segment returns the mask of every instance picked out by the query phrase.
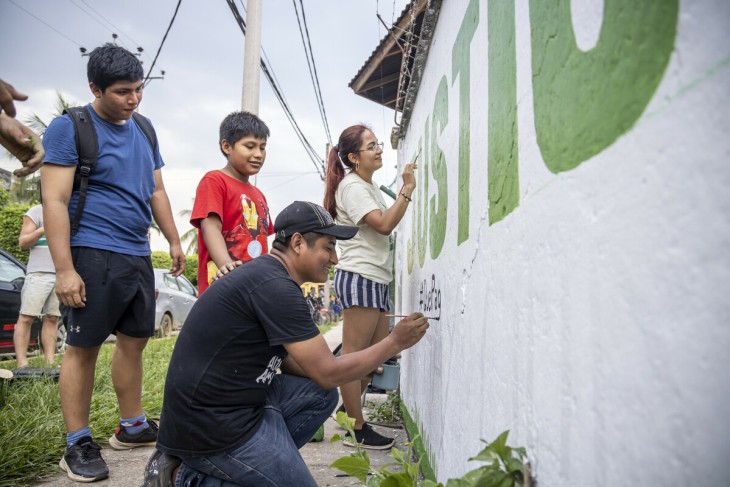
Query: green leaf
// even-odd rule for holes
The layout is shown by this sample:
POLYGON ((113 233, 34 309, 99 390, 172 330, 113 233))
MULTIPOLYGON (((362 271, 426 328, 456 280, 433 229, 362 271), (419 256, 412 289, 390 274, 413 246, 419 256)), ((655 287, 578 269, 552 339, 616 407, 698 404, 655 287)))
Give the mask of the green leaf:
POLYGON ((471 487, 472 485, 471 483, 465 480, 459 479, 449 479, 447 482, 446 487, 471 487))
POLYGON ((444 485, 443 484, 439 482, 439 483, 433 481, 429 479, 425 479, 420 485, 420 487, 444 487, 444 485))
POLYGON ((377 476, 369 476, 366 484, 366 487, 381 487, 383 479, 381 477, 377 476))
POLYGON ((500 434, 494 441, 491 445, 491 449, 496 452, 505 464, 511 457, 511 448, 506 445, 509 434, 509 429, 500 434))
POLYGON ((488 446, 480 452, 474 457, 467 459, 470 461, 480 461, 489 463, 493 463, 499 461, 499 455, 493 450, 492 450, 491 446, 488 446))
POLYGON ((345 412, 339 411, 336 416, 336 420, 337 424, 347 431, 352 433, 353 429, 354 429, 355 419, 349 417, 345 412))
POLYGON ((468 485, 473 485, 487 472, 493 471, 493 466, 486 466, 471 471, 467 473, 461 478, 468 482, 468 485))
POLYGON ((330 441, 330 443, 343 440, 344 438, 342 435, 335 433, 332 437, 330 441))
POLYGON ((349 475, 359 479, 362 483, 366 482, 368 474, 370 470, 370 462, 367 455, 362 455, 354 454, 351 456, 343 457, 336 460, 331 464, 331 467, 336 468, 349 475))
POLYGON ((508 472, 522 472, 523 466, 523 462, 520 460, 516 458, 510 458, 505 464, 506 467, 508 472))
POLYGON ((408 475, 413 479, 418 479, 420 471, 420 460, 418 463, 412 464, 404 463, 405 470, 408 475))
POLYGON ((474 487, 506 487, 514 485, 514 481, 507 473, 500 471, 487 471, 473 483, 474 487))
POLYGON ((390 454, 390 456, 399 462, 403 463, 404 459, 404 455, 402 451, 397 448, 392 448, 390 454))
POLYGON ((413 479, 405 473, 399 472, 390 474, 381 484, 381 487, 413 487, 413 479))
POLYGON ((517 448, 513 448, 513 452, 517 453, 520 458, 520 459, 524 461, 527 457, 526 449, 523 447, 515 447, 517 448))

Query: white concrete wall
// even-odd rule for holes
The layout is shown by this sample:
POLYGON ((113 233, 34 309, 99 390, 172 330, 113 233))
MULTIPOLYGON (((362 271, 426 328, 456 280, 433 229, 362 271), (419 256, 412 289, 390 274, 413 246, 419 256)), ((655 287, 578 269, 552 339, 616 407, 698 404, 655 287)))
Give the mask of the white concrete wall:
MULTIPOLYGON (((668 63, 645 109, 639 107, 634 120, 608 145, 569 169, 549 170, 537 138, 535 103, 532 60, 535 29, 528 0, 515 1, 516 112, 519 202, 512 211, 490 223, 488 158, 489 65, 487 1, 479 2, 476 30, 470 44, 468 185, 458 188, 460 129, 460 78, 452 72, 454 47, 469 1, 444 0, 408 131, 399 148, 401 165, 415 154, 428 126, 431 134, 439 82, 445 77, 448 93, 448 122, 436 139, 446 162, 446 177, 437 182, 432 173, 432 154, 422 153, 417 197, 424 197, 424 173, 429 175, 427 198, 438 204, 438 183, 448 189, 444 248, 433 259, 427 247, 423 267, 419 263, 416 233, 423 228, 423 201, 417 199, 398 230, 397 261, 398 311, 440 316, 421 343, 404 353, 401 382, 403 400, 421 432, 439 481, 460 476, 479 464, 466 461, 503 430, 511 430, 509 445, 526 447, 540 486, 729 486, 730 429, 730 249, 730 4, 725 0, 681 1, 668 63), (469 204, 468 238, 458 244, 459 194, 467 192, 469 204), (441 308, 421 303, 423 282, 440 297, 441 308), (408 251, 414 252, 412 271, 408 271, 408 251)), ((609 5, 627 4, 621 15, 643 14, 640 2, 573 0, 572 23, 579 47, 588 53, 607 32, 609 5)), ((641 85, 645 72, 619 64, 607 80, 599 81, 585 109, 588 113, 607 100, 609 88, 619 82, 641 85)), ((614 108, 623 111, 619 96, 602 108, 608 118, 614 108)), ((568 127, 552 126, 545 130, 560 138, 568 127)), ((643 48, 634 37, 627 52, 643 48)), ((567 152, 581 152, 574 142, 567 152)))

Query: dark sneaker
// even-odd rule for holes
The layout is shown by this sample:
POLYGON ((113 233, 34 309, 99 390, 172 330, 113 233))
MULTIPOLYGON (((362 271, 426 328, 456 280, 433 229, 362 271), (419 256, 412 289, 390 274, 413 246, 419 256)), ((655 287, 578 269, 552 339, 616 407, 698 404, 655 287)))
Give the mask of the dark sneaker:
MULTIPOLYGON (((360 448, 378 450, 391 448, 394 444, 395 440, 392 438, 386 437, 376 432, 369 424, 365 423, 363 426, 362 430, 354 430, 357 443, 359 443, 360 448)), ((343 441, 343 443, 348 446, 356 446, 352 438, 348 432, 343 441)))
POLYGON ((150 458, 145 469, 144 478, 142 487, 172 487, 174 484, 172 476, 174 471, 181 463, 181 459, 177 457, 169 455, 158 450, 156 450, 150 458))
POLYGON ((108 468, 100 453, 101 447, 92 441, 92 437, 86 436, 67 449, 59 463, 60 468, 67 472, 68 477, 73 480, 79 482, 93 482, 99 480, 108 478, 109 474, 108 468))
POLYGON ((117 450, 127 450, 142 446, 155 446, 158 433, 158 425, 154 420, 148 419, 149 427, 135 434, 131 434, 127 432, 125 427, 119 425, 114 434, 109 439, 109 443, 111 447, 117 450))

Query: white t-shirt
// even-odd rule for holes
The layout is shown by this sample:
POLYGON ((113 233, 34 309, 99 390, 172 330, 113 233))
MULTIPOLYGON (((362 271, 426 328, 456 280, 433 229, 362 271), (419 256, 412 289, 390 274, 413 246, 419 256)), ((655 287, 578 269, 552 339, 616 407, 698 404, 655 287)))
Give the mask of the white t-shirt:
POLYGON ((389 284, 393 277, 393 249, 392 236, 380 234, 363 221, 363 217, 372 211, 377 209, 384 211, 388 209, 378 186, 374 183, 367 183, 354 173, 350 171, 340 183, 335 195, 337 212, 336 223, 343 225, 358 226, 359 230, 353 239, 337 241, 340 248, 339 261, 336 268, 359 274, 368 279, 383 284, 389 284))
MULTIPOLYGON (((29 252, 29 258, 27 266, 27 273, 36 272, 46 272, 55 273, 55 269, 48 246, 45 233, 43 234, 29 252)), ((41 205, 35 205, 26 212, 25 216, 31 219, 39 228, 43 226, 43 214, 41 205)))

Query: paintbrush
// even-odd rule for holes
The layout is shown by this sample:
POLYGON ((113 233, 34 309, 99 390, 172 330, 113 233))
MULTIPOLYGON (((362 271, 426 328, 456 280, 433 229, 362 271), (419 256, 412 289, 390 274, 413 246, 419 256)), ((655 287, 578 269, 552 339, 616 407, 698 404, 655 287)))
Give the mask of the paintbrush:
MULTIPOLYGON (((392 314, 388 314, 385 316, 390 317, 405 318, 409 316, 409 315, 392 314)), ((437 321, 441 319, 437 317, 432 317, 424 316, 426 319, 431 320, 435 320, 437 321)))

